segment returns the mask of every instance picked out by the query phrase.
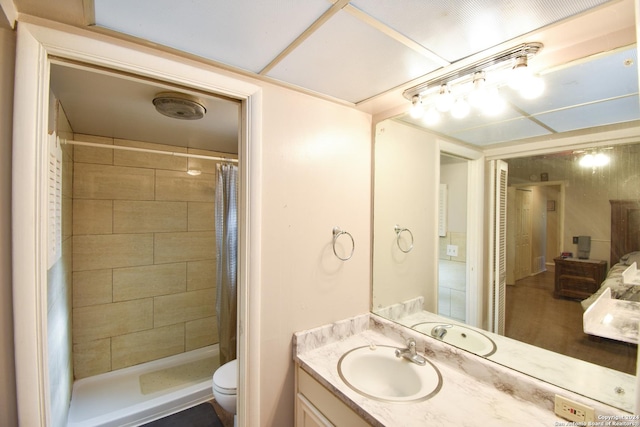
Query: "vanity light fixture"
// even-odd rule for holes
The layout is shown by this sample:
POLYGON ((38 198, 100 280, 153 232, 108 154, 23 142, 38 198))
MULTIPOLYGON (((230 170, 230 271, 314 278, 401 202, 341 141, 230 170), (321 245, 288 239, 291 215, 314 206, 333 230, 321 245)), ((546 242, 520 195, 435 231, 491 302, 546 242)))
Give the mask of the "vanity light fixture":
POLYGON ((463 118, 468 115, 472 107, 477 109, 486 115, 498 115, 506 109, 506 101, 500 96, 499 89, 505 86, 513 87, 524 99, 532 99, 541 95, 544 90, 544 81, 530 71, 529 62, 544 46, 540 43, 524 43, 487 58, 481 59, 466 65, 452 65, 450 70, 445 72, 439 71, 436 77, 404 91, 403 96, 412 102, 411 115, 414 119, 422 118, 428 126, 438 121, 436 114, 449 112, 454 118, 463 118))

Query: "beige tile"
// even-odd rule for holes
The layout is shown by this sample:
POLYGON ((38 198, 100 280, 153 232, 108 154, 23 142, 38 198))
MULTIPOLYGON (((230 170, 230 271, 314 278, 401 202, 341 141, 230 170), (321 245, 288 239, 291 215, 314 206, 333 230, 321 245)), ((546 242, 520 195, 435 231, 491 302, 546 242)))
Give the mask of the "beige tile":
POLYGON ((211 231, 215 230, 214 203, 194 202, 188 202, 188 231, 211 231))
POLYGON ((113 295, 114 301, 121 301, 177 293, 186 291, 186 286, 187 272, 186 263, 175 263, 173 264, 166 264, 136 267, 117 269, 113 270, 113 295))
POLYGON ((201 289, 214 288, 216 285, 216 266, 217 264, 216 260, 207 260, 203 261, 198 261, 188 262, 187 267, 187 290, 191 291, 201 289))
POLYGON ((215 344, 219 342, 218 333, 218 326, 216 316, 191 321, 186 323, 186 351, 187 351, 215 344))
MULTIPOLYGON (((82 163, 103 164, 113 164, 113 152, 114 150, 106 148, 100 148, 76 145, 74 145, 74 161, 82 163)), ((91 136, 89 135, 75 134, 74 140, 85 142, 89 142, 110 145, 114 144, 112 138, 91 136)))
POLYGON ((178 324, 160 328, 120 336, 112 338, 112 369, 119 369, 184 352, 184 324, 178 324))
POLYGON ((73 345, 74 379, 80 379, 111 371, 111 340, 107 338, 105 339, 97 340, 73 345))
POLYGON ((449 256, 446 254, 447 246, 449 243, 449 236, 445 236, 447 237, 439 237, 438 244, 438 258, 448 260, 449 256))
POLYGON ((158 297, 154 298, 154 327, 158 327, 177 323, 190 321, 215 315, 215 289, 206 289, 178 294, 158 297))
POLYGON ((179 201, 214 202, 215 184, 214 179, 214 175, 204 173, 197 176, 193 176, 189 175, 185 172, 178 172, 172 171, 156 170, 156 200, 179 201))
POLYGON ((92 270, 110 268, 127 267, 153 264, 153 234, 116 234, 112 235, 89 235, 73 237, 73 263, 74 271, 92 270))
POLYGON ((458 245, 458 256, 454 257, 451 257, 452 260, 460 262, 466 262, 466 233, 462 232, 451 232, 451 245, 458 245))
POLYGON ((82 163, 76 163, 74 173, 74 198, 93 199, 136 200, 154 200, 154 189, 155 171, 151 169, 125 167, 82 163))
POLYGON ((112 269, 103 269, 101 270, 93 270, 77 272, 73 272, 73 307, 75 308, 100 304, 104 304, 112 302, 112 269))
POLYGON ((63 197, 62 200, 62 238, 66 239, 71 237, 73 233, 73 200, 68 197, 63 197))
POLYGON ((73 235, 96 234, 112 234, 113 201, 109 200, 75 199, 73 202, 73 235))
POLYGON ((187 231, 187 202, 135 201, 114 201, 113 219, 114 233, 131 233, 158 232, 187 231))
MULTIPOLYGON (((114 150, 114 165, 139 167, 140 168, 162 169, 183 171, 187 171, 187 158, 161 154, 120 150, 114 150)), ((115 139, 114 144, 120 146, 133 147, 153 150, 186 153, 187 148, 137 141, 115 139)))
POLYGON ((154 250, 154 264, 212 259, 216 256, 215 236, 215 232, 186 232, 182 233, 159 233, 155 235, 154 250))
MULTIPOLYGON (((189 158, 188 167, 198 169, 204 173, 215 174, 218 161, 205 159, 193 158, 189 158)), ((188 152, 192 154, 202 155, 214 157, 231 158, 237 159, 238 158, 237 154, 219 152, 215 151, 202 150, 198 149, 189 149, 188 152)))
POLYGON ((73 309, 73 342, 78 343, 122 335, 129 333, 150 329, 153 327, 153 298, 83 307, 73 309))

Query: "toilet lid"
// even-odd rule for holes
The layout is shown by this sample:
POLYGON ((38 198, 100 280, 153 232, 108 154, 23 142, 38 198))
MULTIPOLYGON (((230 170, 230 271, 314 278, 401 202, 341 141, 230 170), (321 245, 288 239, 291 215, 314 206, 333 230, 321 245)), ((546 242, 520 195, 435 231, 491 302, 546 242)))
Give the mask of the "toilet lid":
POLYGON ((235 359, 226 363, 215 371, 213 377, 213 384, 214 388, 222 393, 229 394, 235 394, 237 387, 237 378, 238 372, 237 363, 237 359, 235 359))

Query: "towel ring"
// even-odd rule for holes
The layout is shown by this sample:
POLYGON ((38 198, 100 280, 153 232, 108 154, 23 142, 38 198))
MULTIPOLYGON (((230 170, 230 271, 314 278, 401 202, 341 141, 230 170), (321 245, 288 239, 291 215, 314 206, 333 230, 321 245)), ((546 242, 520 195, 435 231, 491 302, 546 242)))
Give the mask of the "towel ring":
POLYGON ((343 230, 338 227, 333 227, 333 251, 336 257, 342 261, 347 261, 353 256, 355 248, 355 243, 352 235, 348 232, 343 230), (336 250, 336 243, 338 238, 343 235, 347 235, 351 240, 352 245, 352 249, 350 255, 345 258, 339 256, 336 250))
POLYGON ((404 253, 408 253, 413 249, 414 243, 414 238, 412 232, 407 228, 403 228, 398 225, 395 225, 394 230, 397 234, 396 241, 398 248, 404 253), (401 235, 403 232, 407 232, 410 236, 411 240, 411 242, 408 249, 403 249, 400 244, 401 235))

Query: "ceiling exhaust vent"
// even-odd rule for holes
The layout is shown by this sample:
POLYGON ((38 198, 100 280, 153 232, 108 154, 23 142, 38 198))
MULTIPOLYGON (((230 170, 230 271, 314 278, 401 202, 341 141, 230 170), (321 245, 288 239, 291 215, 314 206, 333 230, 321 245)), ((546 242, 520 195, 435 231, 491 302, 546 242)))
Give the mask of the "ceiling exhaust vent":
POLYGON ((166 116, 173 118, 185 120, 197 120, 203 118, 206 112, 206 109, 199 99, 185 94, 170 92, 164 92, 156 95, 156 96, 153 100, 153 104, 158 112, 166 116))

